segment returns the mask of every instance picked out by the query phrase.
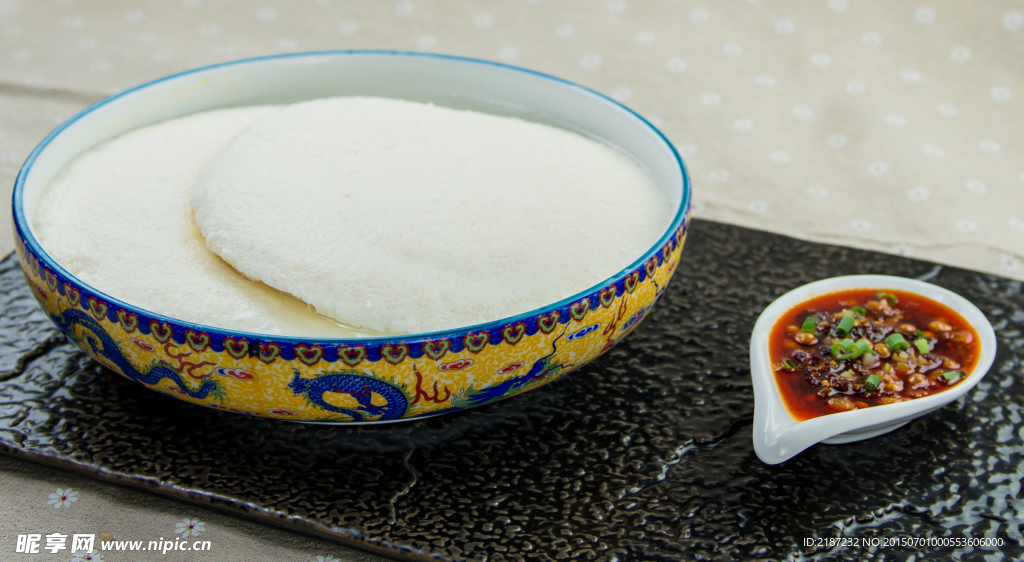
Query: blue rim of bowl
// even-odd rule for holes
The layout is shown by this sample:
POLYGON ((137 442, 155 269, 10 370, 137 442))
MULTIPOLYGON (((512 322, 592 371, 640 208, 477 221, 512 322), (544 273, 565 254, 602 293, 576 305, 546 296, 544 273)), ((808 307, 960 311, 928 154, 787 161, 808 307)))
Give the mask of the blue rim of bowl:
MULTIPOLYGON (((644 275, 644 263, 656 256, 666 244, 670 244, 679 229, 686 233, 691 200, 691 183, 687 168, 675 147, 661 131, 638 113, 618 102, 592 89, 552 75, 511 65, 462 56, 397 50, 324 50, 261 56, 235 60, 196 68, 165 76, 133 87, 95 103, 73 116, 53 130, 35 147, 21 167, 15 182, 12 201, 16 236, 20 236, 32 253, 42 257, 45 264, 52 272, 103 299, 108 306, 108 318, 114 315, 113 305, 126 311, 137 311, 154 320, 183 327, 187 330, 217 335, 222 347, 223 337, 241 336, 256 341, 266 341, 293 344, 321 344, 325 345, 407 343, 445 339, 451 339, 453 353, 460 336, 471 333, 500 331, 504 326, 521 322, 527 323, 529 334, 535 333, 537 318, 546 312, 569 308, 572 304, 620 282, 635 269, 644 275), (600 283, 560 301, 514 316, 460 328, 424 333, 342 338, 305 337, 255 333, 206 325, 166 316, 120 300, 98 290, 68 272, 42 248, 28 227, 22 202, 25 180, 36 159, 59 134, 84 116, 109 103, 154 85, 188 75, 219 68, 277 59, 349 55, 403 56, 442 59, 495 67, 553 81, 597 97, 631 114, 657 135, 674 156, 682 176, 682 203, 662 235, 640 258, 600 283)), ((175 341, 180 338, 175 329, 175 341)))

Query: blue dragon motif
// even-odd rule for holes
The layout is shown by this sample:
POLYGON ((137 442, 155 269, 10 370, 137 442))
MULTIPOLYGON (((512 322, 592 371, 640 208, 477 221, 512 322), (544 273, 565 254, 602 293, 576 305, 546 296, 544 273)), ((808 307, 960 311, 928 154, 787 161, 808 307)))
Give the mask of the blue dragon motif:
POLYGON ((314 379, 301 378, 300 373, 295 371, 293 380, 287 385, 297 395, 304 395, 309 402, 327 411, 347 415, 355 422, 362 422, 365 416, 381 416, 375 421, 399 420, 407 411, 408 399, 398 387, 378 379, 366 376, 355 370, 342 370, 321 375, 314 379), (351 395, 360 404, 357 409, 343 408, 330 404, 323 399, 323 394, 328 392, 341 393, 351 395), (374 392, 386 400, 387 404, 383 407, 371 403, 374 392))
POLYGON ((471 392, 465 401, 465 408, 476 407, 499 399, 509 394, 519 391, 528 385, 561 370, 563 366, 554 362, 552 358, 557 351, 557 342, 564 335, 564 331, 552 341, 552 352, 537 360, 526 374, 506 380, 496 385, 471 392))
POLYGON ((91 349, 93 354, 101 356, 117 367, 120 372, 128 378, 136 382, 148 385, 155 385, 165 378, 169 379, 182 391, 192 398, 202 399, 218 390, 218 382, 206 379, 199 388, 194 390, 184 383, 179 373, 165 364, 160 364, 153 366, 145 372, 141 372, 134 367, 121 351, 117 343, 107 334, 99 323, 82 311, 75 309, 70 309, 53 318, 63 332, 77 343, 84 342, 91 349), (81 337, 75 335, 74 326, 79 326, 87 330, 81 337))

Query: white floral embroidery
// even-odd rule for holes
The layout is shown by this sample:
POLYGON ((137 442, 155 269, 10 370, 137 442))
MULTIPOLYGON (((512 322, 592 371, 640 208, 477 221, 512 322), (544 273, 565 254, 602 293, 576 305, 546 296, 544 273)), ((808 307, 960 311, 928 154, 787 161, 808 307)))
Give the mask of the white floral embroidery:
POLYGON ((49 498, 46 503, 56 509, 63 508, 69 508, 71 504, 78 501, 78 493, 69 488, 64 489, 59 488, 53 493, 49 494, 49 498))
POLYGON ((798 119, 803 120, 810 119, 813 115, 813 110, 809 106, 803 105, 799 105, 792 108, 792 115, 798 119))
POLYGON ((952 49, 950 53, 950 57, 954 62, 963 63, 969 60, 971 57, 972 52, 968 47, 964 46, 957 46, 952 49))
POLYGON ((860 95, 866 92, 866 88, 865 84, 855 81, 847 84, 845 88, 848 93, 852 95, 860 95))
POLYGON ((566 39, 570 38, 574 34, 575 28, 573 24, 569 23, 563 23, 554 28, 554 37, 561 39, 566 39))
POLYGON ((482 30, 486 30, 491 28, 494 24, 494 18, 491 14, 483 13, 476 16, 473 21, 474 26, 478 29, 482 30))
POLYGON ((407 0, 401 0, 395 5, 394 12, 396 16, 401 17, 408 17, 413 13, 415 9, 414 5, 411 1, 407 0))
POLYGON ((580 65, 585 69, 591 70, 596 68, 600 66, 603 60, 601 56, 596 54, 588 54, 580 59, 580 65))
POLYGON ((940 158, 945 155, 945 151, 942 147, 935 145, 931 144, 927 144, 923 146, 923 152, 928 156, 932 158, 940 158))
POLYGON ((160 49, 151 55, 151 59, 156 62, 168 62, 172 61, 175 57, 175 53, 168 49, 160 49))
POLYGON ((872 176, 877 177, 887 174, 890 168, 888 163, 883 161, 879 161, 873 163, 869 165, 867 169, 867 173, 872 176))
POLYGON ((631 98, 633 94, 632 90, 628 87, 623 86, 614 89, 611 93, 611 97, 616 100, 622 102, 626 101, 631 98))
POLYGON ((614 15, 621 14, 627 7, 627 3, 623 0, 609 0, 606 4, 606 10, 610 13, 614 15))
POLYGON ((688 144, 678 145, 678 150, 681 156, 688 158, 693 156, 697 154, 697 149, 694 145, 688 144))
POLYGON ((1011 218, 1008 222, 1009 227, 1012 229, 1024 232, 1024 219, 1020 218, 1011 218))
POLYGON ((827 198, 829 194, 828 191, 821 187, 817 186, 812 186, 807 189, 807 194, 814 198, 818 199, 822 199, 827 198))
POLYGON ((1017 256, 1007 253, 1005 254, 1001 254, 999 259, 1001 267, 1005 270, 1012 273, 1017 273, 1024 270, 1024 260, 1017 256))
POLYGON ((175 524, 175 534, 179 535, 182 538, 187 538, 191 536, 196 536, 206 531, 205 523, 195 518, 185 518, 175 524))
POLYGON ((770 206, 769 202, 763 201, 755 201, 748 204, 747 208, 752 212, 760 214, 764 214, 769 210, 770 206))
POLYGON ((882 42, 882 38, 880 34, 873 32, 867 32, 862 37, 862 43, 866 46, 870 48, 875 48, 881 45, 882 42))
POLYGON ((720 104, 721 100, 721 95, 715 92, 706 92, 701 94, 700 98, 701 103, 707 106, 716 106, 720 104))
POLYGON ((887 125, 895 127, 901 127, 906 126, 907 122, 906 118, 900 115, 890 114, 885 117, 885 121, 887 125))
POLYGON ((790 154, 786 152, 782 151, 775 151, 769 154, 769 158, 774 162, 780 164, 788 164, 792 162, 792 158, 790 154))
POLYGON ((780 19, 775 22, 773 27, 776 32, 780 34, 790 34, 794 32, 796 28, 795 24, 791 20, 785 19, 780 19))
POLYGON ((735 42, 728 42, 723 45, 723 53, 731 57, 737 57, 743 54, 743 47, 739 44, 735 42))
POLYGON ((277 11, 273 8, 269 7, 265 7, 257 11, 256 16, 259 21, 264 22, 268 22, 274 20, 277 16, 277 11))
POLYGON ((762 215, 768 212, 771 207, 767 201, 755 201, 750 204, 745 208, 754 213, 758 213, 756 214, 762 215))
POLYGON ((927 25, 933 23, 936 18, 936 12, 931 8, 926 6, 918 9, 915 13, 914 19, 920 24, 927 25))
POLYGON ((930 192, 927 188, 923 187, 917 187, 912 189, 907 192, 907 198, 912 201, 922 201, 927 200, 930 196, 930 192))
POLYGON ((689 17, 690 21, 694 23, 701 24, 708 22, 710 18, 708 11, 698 9, 690 12, 689 17))
POLYGON ((983 139, 979 141, 979 148, 984 151, 989 152, 996 152, 1000 150, 1001 146, 997 141, 990 139, 983 139))
POLYGON ((336 27, 336 31, 341 35, 347 36, 355 34, 359 28, 358 23, 353 21, 347 21, 341 23, 336 27))
POLYGON ((1002 19, 1003 25, 1008 31, 1015 31, 1024 26, 1024 14, 1018 11, 1010 11, 1005 14, 1002 19))
POLYGON ((828 145, 834 148, 839 148, 843 147, 847 145, 849 140, 845 135, 839 134, 831 134, 826 140, 828 145))
POLYGON ((966 188, 972 192, 979 195, 985 195, 989 192, 987 186, 983 181, 973 180, 968 180, 965 184, 966 188))
POLYGON ((1012 92, 1008 87, 1004 86, 997 86, 992 88, 991 93, 991 97, 996 101, 1001 102, 1005 102, 1010 100, 1012 96, 1012 92))
POLYGON ((813 66, 820 68, 825 68, 831 65, 831 57, 824 53, 815 53, 810 57, 810 61, 813 66))
POLYGON ((416 43, 417 47, 421 49, 426 50, 430 49, 436 46, 437 40, 435 36, 431 35, 421 35, 416 39, 416 43))
POLYGON ((755 75, 755 84, 766 87, 773 87, 776 83, 776 79, 773 75, 765 73, 755 75))
POLYGON ((950 103, 944 103, 939 105, 937 109, 940 115, 947 117, 955 117, 958 113, 958 108, 954 105, 950 103))
POLYGON ((652 31, 642 31, 637 34, 636 39, 637 42, 644 45, 648 45, 652 44, 656 41, 657 35, 652 31))
POLYGON ((849 229, 859 232, 867 232, 871 230, 873 226, 872 222, 868 220, 864 219, 855 219, 848 222, 849 229))
POLYGON ((744 118, 742 119, 738 119, 733 122, 733 128, 737 131, 744 132, 748 132, 754 130, 754 125, 753 121, 749 119, 744 118))
POLYGON ((513 46, 504 46, 498 50, 497 55, 498 59, 507 62, 513 62, 518 58, 519 52, 517 48, 513 46))
POLYGON ((836 12, 842 12, 846 10, 848 6, 848 0, 829 0, 828 7, 832 10, 836 12))
POLYGON ((900 78, 906 82, 911 83, 917 83, 921 81, 922 77, 921 73, 916 70, 912 69, 903 69, 900 74, 900 78))
POLYGON ((708 176, 710 180, 718 182, 724 182, 728 180, 730 175, 729 170, 721 169, 711 172, 708 176))
POLYGON ((960 232, 968 233, 976 231, 980 228, 977 223, 968 219, 960 219, 954 222, 954 229, 960 232))
POLYGON ((912 257, 915 253, 915 248, 909 244, 901 243, 897 243, 890 247, 890 252, 894 254, 903 256, 908 257, 912 257))
POLYGON ((687 62, 682 58, 676 57, 668 60, 665 65, 666 70, 672 72, 677 73, 685 71, 687 67, 687 62))

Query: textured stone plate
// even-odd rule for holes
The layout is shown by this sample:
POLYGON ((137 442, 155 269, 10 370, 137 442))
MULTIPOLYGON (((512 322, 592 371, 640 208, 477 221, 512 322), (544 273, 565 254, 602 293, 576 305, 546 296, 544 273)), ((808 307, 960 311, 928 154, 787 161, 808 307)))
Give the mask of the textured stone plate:
POLYGON ((1024 449, 1024 333, 1024 289, 1021 282, 887 255, 822 245, 705 221, 694 221, 677 278, 644 324, 616 348, 584 369, 546 387, 494 405, 423 421, 378 427, 321 427, 254 419, 192 406, 148 391, 100 367, 56 334, 35 304, 11 256, 0 264, 0 452, 177 498, 203 503, 265 522, 409 559, 498 560, 636 560, 783 558, 922 560, 959 552, 963 560, 1020 559, 1024 449), (751 440, 752 395, 747 344, 757 314, 781 293, 818 278, 857 273, 883 273, 926 278, 970 298, 994 323, 1001 351, 988 377, 964 399, 883 437, 847 446, 818 445, 785 464, 767 467, 754 456, 751 440), (901 546, 866 548, 805 545, 805 539, 1002 538, 1003 547, 901 546))

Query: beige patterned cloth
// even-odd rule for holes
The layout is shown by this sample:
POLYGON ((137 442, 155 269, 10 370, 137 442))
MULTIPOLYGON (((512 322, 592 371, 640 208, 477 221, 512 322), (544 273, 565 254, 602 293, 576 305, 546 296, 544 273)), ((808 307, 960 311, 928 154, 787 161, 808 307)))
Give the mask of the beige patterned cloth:
MULTIPOLYGON (((9 190, 22 159, 50 129, 91 102, 132 85, 184 69, 230 59, 298 50, 369 48, 426 50, 502 61, 558 75, 604 92, 637 110, 663 129, 683 154, 694 178, 696 216, 822 241, 903 254, 1024 279, 1024 6, 1020 1, 915 0, 715 1, 626 0, 384 1, 302 0, 159 0, 147 1, 0 0, 0 185, 9 190)), ((84 501, 59 510, 70 521, 102 520, 121 529, 150 533, 148 521, 196 512, 193 508, 150 500, 103 484, 74 484, 100 489, 107 508, 87 508, 84 501)), ((0 466, 4 529, 14 516, 23 529, 51 520, 32 514, 67 477, 59 473, 29 471, 10 463, 0 466)), ((262 551, 279 560, 314 560, 313 551, 283 542, 284 533, 235 532, 216 556, 195 559, 242 560, 262 551)), ((305 541, 320 555, 351 556, 325 542, 305 541)), ((12 249, 10 233, 0 231, 0 253, 12 249)), ((217 518, 206 534, 229 524, 227 518, 217 518)), ((111 553, 106 560, 130 559, 111 553)))

